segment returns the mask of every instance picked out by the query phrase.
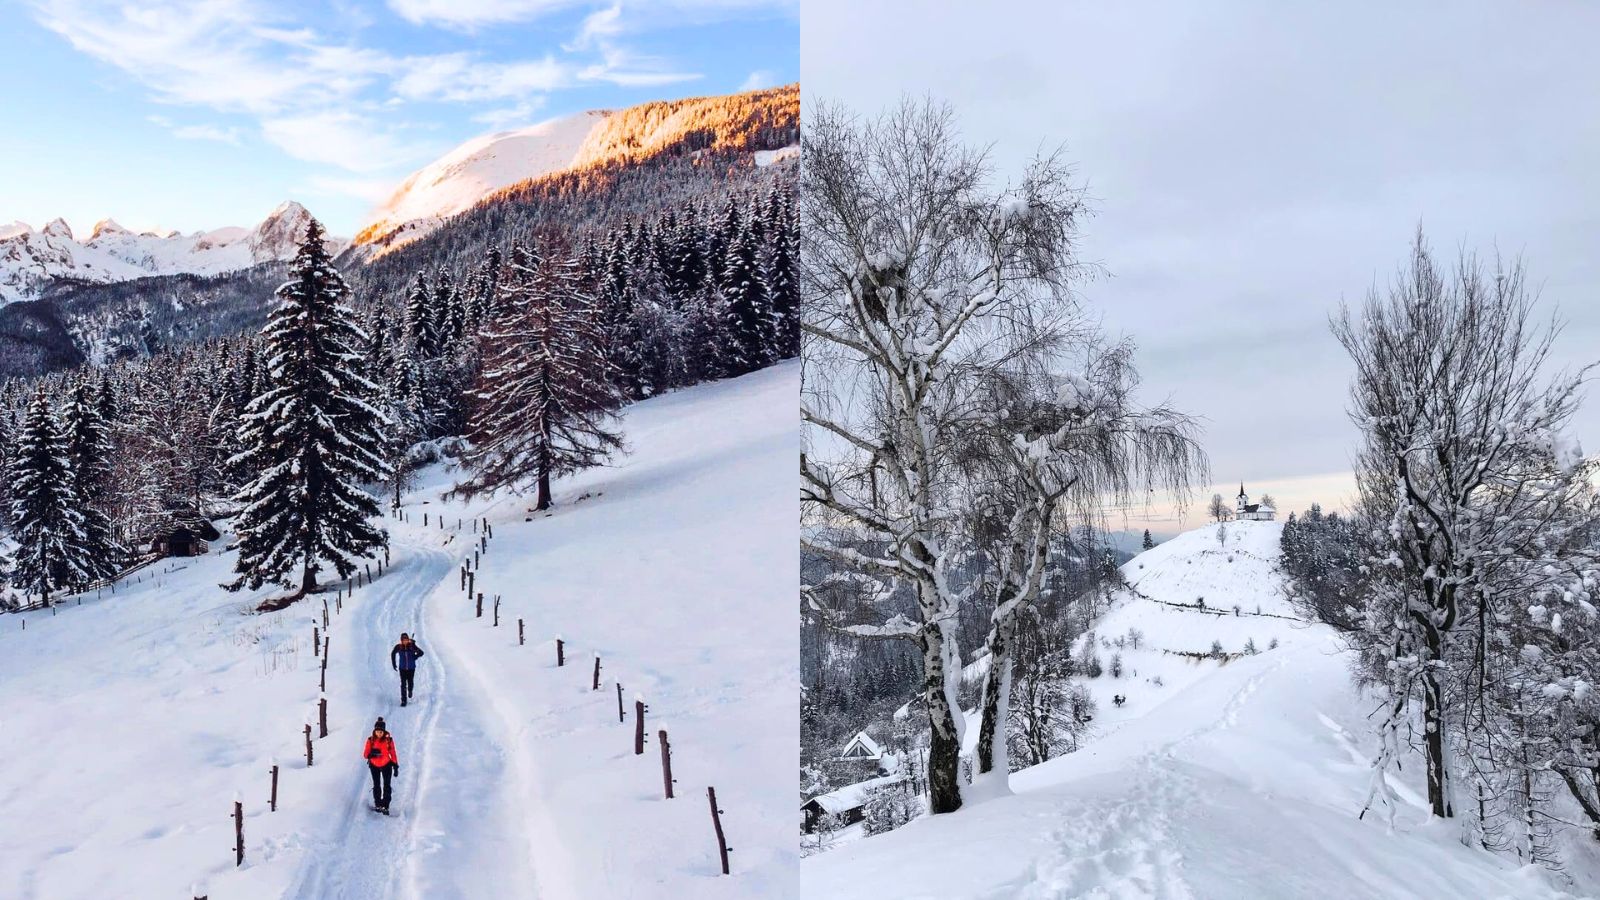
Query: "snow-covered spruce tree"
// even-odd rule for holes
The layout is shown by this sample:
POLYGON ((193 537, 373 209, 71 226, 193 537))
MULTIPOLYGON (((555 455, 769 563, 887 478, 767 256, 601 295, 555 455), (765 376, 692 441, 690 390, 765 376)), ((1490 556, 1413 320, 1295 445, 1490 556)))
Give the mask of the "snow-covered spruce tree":
POLYGON ((76 491, 81 501, 84 541, 88 554, 86 562, 96 578, 116 575, 126 557, 126 550, 115 537, 110 519, 99 501, 108 495, 113 474, 110 463, 112 450, 106 425, 100 414, 99 399, 86 381, 78 381, 69 395, 64 415, 66 449, 76 491))
POLYGON ((465 496, 500 490, 521 491, 531 479, 536 495, 535 510, 551 506, 551 482, 555 478, 603 463, 610 455, 623 449, 623 440, 611 425, 621 404, 604 351, 604 339, 591 298, 582 291, 578 266, 557 252, 549 252, 543 261, 517 246, 501 284, 501 322, 486 336, 486 358, 470 427, 471 447, 465 458, 473 477, 454 489, 465 496))
MULTIPOLYGON (((952 586, 952 575, 963 559, 961 514, 972 481, 961 450, 996 421, 984 387, 1001 379, 1018 360, 1039 359, 1070 332, 1072 305, 1065 293, 1079 271, 1071 252, 1082 199, 1054 158, 1036 162, 1016 187, 992 191, 985 159, 957 145, 948 110, 907 104, 863 126, 839 109, 820 109, 806 138, 801 191, 801 284, 804 292, 801 493, 804 520, 827 528, 807 528, 802 547, 848 570, 912 587, 916 616, 897 615, 879 623, 845 625, 809 585, 801 588, 809 611, 860 637, 912 640, 920 650, 924 700, 931 725, 928 771, 931 813, 952 812, 962 804, 959 757, 964 722, 956 701, 961 659, 955 628, 965 596, 952 586)), ((1042 574, 1039 547, 1048 541, 1054 504, 1086 481, 1074 481, 1052 430, 1019 437, 1015 452, 1030 483, 996 546, 1009 565, 998 622, 1032 601, 1042 574)))
POLYGON ((37 392, 23 422, 10 472, 12 502, 10 520, 12 536, 18 544, 12 582, 22 590, 38 594, 48 606, 52 592, 91 581, 96 575, 97 567, 86 529, 82 500, 77 490, 68 444, 46 395, 42 389, 37 392))
POLYGON ((425 275, 419 272, 415 277, 404 311, 404 323, 405 335, 419 356, 425 359, 431 359, 438 355, 440 342, 433 294, 430 290, 425 275))
POLYGON ((788 202, 789 194, 774 186, 766 201, 765 210, 769 218, 767 231, 768 237, 761 270, 762 284, 770 306, 772 323, 772 346, 770 356, 774 359, 789 359, 799 354, 799 291, 796 279, 794 243, 796 232, 793 222, 792 205, 788 202))
POLYGON ((1520 263, 1489 277, 1469 255, 1450 274, 1440 271, 1419 232, 1408 265, 1384 295, 1372 290, 1359 314, 1345 307, 1333 321, 1333 331, 1356 365, 1349 414, 1364 436, 1356 467, 1361 513, 1370 527, 1369 575, 1359 584, 1361 615, 1354 632, 1368 677, 1387 689, 1389 697, 1368 805, 1380 800, 1392 811, 1397 805, 1385 772, 1400 762, 1403 741, 1420 730, 1430 812, 1443 819, 1461 813, 1452 773, 1460 760, 1481 755, 1493 699, 1492 671, 1510 649, 1503 626, 1534 595, 1553 587, 1571 622, 1593 616, 1581 570, 1585 562, 1548 540, 1549 525, 1568 515, 1585 474, 1562 432, 1576 408, 1583 373, 1546 376, 1546 364, 1556 328, 1538 329, 1520 263), (1420 710, 1421 729, 1412 728, 1413 710, 1420 710))
POLYGON ((236 498, 244 507, 237 520, 238 578, 227 587, 232 590, 275 582, 298 587, 297 593, 262 605, 277 609, 315 590, 322 565, 331 565, 340 578, 349 577, 361 560, 386 543, 386 533, 370 521, 381 513, 377 502, 361 485, 383 481, 390 474, 382 457, 386 419, 373 402, 378 388, 364 376, 361 354, 366 340, 344 300, 349 291, 323 246, 323 226, 312 220, 263 332, 267 356, 267 391, 250 401, 246 416, 252 444, 240 461, 258 475, 236 498))
POLYGON ((741 375, 758 369, 772 362, 771 351, 774 345, 773 315, 759 263, 756 237, 748 220, 736 229, 724 255, 724 266, 719 278, 719 288, 727 307, 728 327, 732 339, 729 375, 741 375))

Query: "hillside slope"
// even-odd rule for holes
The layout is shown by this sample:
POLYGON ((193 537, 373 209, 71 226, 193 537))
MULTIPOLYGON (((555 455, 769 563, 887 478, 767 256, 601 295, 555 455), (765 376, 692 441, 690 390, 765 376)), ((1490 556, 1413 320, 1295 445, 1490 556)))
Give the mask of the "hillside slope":
POLYGON ((0 729, 7 761, 0 769, 0 897, 28 900, 183 898, 196 880, 214 897, 373 900, 498 897, 792 897, 798 860, 788 824, 797 723, 792 597, 796 536, 786 478, 796 451, 793 421, 799 369, 791 362, 737 379, 659 397, 628 408, 622 425, 633 451, 616 464, 557 483, 555 511, 531 518, 516 496, 464 504, 439 499, 453 473, 435 466, 405 502, 405 519, 387 518, 393 562, 374 582, 330 603, 331 629, 322 630, 322 605, 313 600, 267 616, 247 612, 259 598, 222 592, 233 558, 218 540, 211 553, 146 569, 103 597, 89 596, 50 613, 0 616, 0 729), (360 744, 380 714, 396 737, 401 767, 390 818, 372 812, 360 744), (414 704, 400 709, 387 652, 401 630, 414 634, 425 649, 414 704), (305 765, 303 726, 316 721, 320 659, 310 649, 313 626, 328 640, 328 737, 314 740, 314 767, 305 765), (714 784, 736 855, 732 877, 720 876, 705 793, 714 784), (615 683, 647 700, 648 750, 632 754, 633 718, 618 723, 615 683), (664 801, 656 733, 670 728, 679 797, 664 801), (490 598, 482 618, 460 588, 460 571, 477 549, 476 587, 490 598), (231 810, 235 791, 245 805, 245 863, 234 867, 231 810), (281 765, 278 810, 266 808, 272 759, 281 765), (591 690, 593 651, 602 654, 602 690, 591 690), (569 666, 555 667, 555 636, 565 638, 569 666), (495 533, 483 552, 480 515, 495 533))
POLYGON ((1389 898, 1501 897, 1550 898, 1593 893, 1588 859, 1570 873, 1578 887, 1542 870, 1466 847, 1429 824, 1409 766, 1399 793, 1409 802, 1391 835, 1378 815, 1357 820, 1370 780, 1367 715, 1373 706, 1350 685, 1347 656, 1332 630, 1296 619, 1284 600, 1276 562, 1281 524, 1267 522, 1228 523, 1222 543, 1215 525, 1198 528, 1137 556, 1121 568, 1129 584, 1098 622, 1095 634, 1103 663, 1120 651, 1126 673, 1086 680, 1098 704, 1095 735, 1081 750, 1012 776, 1013 794, 973 804, 952 815, 921 819, 889 834, 860 841, 804 861, 804 893, 816 897, 1389 898), (1111 644, 1132 629, 1142 633, 1139 649, 1111 644), (1118 693, 1128 699, 1120 709, 1111 700, 1118 693), (1261 652, 1242 655, 1247 640, 1261 652))

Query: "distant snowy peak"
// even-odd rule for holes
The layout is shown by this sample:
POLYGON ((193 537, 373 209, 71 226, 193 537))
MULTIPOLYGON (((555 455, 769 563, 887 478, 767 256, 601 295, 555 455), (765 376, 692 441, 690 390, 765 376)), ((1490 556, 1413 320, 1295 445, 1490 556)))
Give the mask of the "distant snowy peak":
MULTIPOLYGON (((34 298, 58 279, 108 283, 152 276, 189 273, 208 275, 248 268, 259 263, 292 258, 311 215, 301 204, 292 201, 282 204, 253 229, 228 227, 185 235, 174 231, 134 233, 108 218, 96 223, 87 240, 77 241, 69 225, 59 217, 38 231, 22 221, 0 227, 0 304, 34 298)), ((348 244, 344 239, 329 238, 330 251, 337 253, 348 244)))
POLYGON ((493 193, 523 181, 569 168, 591 133, 611 112, 596 110, 554 119, 521 129, 473 138, 408 177, 388 200, 373 212, 354 240, 357 245, 384 243, 391 248, 425 235, 449 217, 466 210, 493 193))
POLYGON ((756 167, 770 167, 798 157, 799 85, 729 95, 651 102, 619 110, 594 110, 554 119, 525 128, 472 138, 407 178, 386 202, 375 210, 352 243, 371 256, 381 255, 429 234, 451 218, 518 184, 563 172, 610 165, 635 163, 663 155, 748 150, 756 167))

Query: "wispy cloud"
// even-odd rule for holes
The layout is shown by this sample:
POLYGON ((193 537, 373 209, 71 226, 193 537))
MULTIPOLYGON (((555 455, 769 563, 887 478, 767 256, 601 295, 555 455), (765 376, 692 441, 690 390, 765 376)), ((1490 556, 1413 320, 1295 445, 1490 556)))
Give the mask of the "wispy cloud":
MULTIPOLYGON (((436 0, 388 0, 389 7, 404 19, 418 25, 431 24, 453 29, 470 30, 493 24, 531 21, 560 11, 585 8, 596 9, 586 19, 578 40, 587 32, 617 34, 624 29, 620 23, 625 3, 619 0, 436 0)), ((798 11, 799 0, 653 0, 649 4, 627 3, 626 11, 630 19, 659 23, 663 18, 680 22, 686 19, 701 22, 775 12, 793 14, 798 11)))
MULTIPOLYGON (((663 59, 637 54, 614 41, 623 28, 624 6, 616 0, 603 4, 573 0, 390 0, 391 9, 413 22, 458 25, 527 18, 570 7, 593 7, 572 43, 529 59, 489 60, 476 51, 398 54, 325 33, 292 18, 290 7, 265 0, 144 0, 136 5, 117 0, 31 0, 37 20, 85 54, 125 72, 161 102, 253 117, 267 140, 295 158, 364 175, 416 162, 441 149, 425 130, 412 127, 392 109, 410 103, 447 103, 479 108, 470 117, 497 127, 527 118, 552 92, 598 83, 630 87, 666 85, 700 78, 663 59)), ((246 131, 213 123, 166 124, 179 138, 240 143, 246 131)))
POLYGON ((751 72, 738 88, 739 91, 749 91, 772 87, 777 83, 778 77, 773 71, 765 69, 759 69, 751 72))

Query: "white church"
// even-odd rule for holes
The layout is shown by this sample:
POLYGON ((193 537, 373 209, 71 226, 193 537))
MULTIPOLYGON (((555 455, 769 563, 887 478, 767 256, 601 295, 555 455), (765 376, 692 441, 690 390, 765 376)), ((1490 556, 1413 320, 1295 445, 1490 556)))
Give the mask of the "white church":
POLYGON ((1273 521, 1275 517, 1275 509, 1269 502, 1251 503, 1242 483, 1236 501, 1236 519, 1244 521, 1273 521))

